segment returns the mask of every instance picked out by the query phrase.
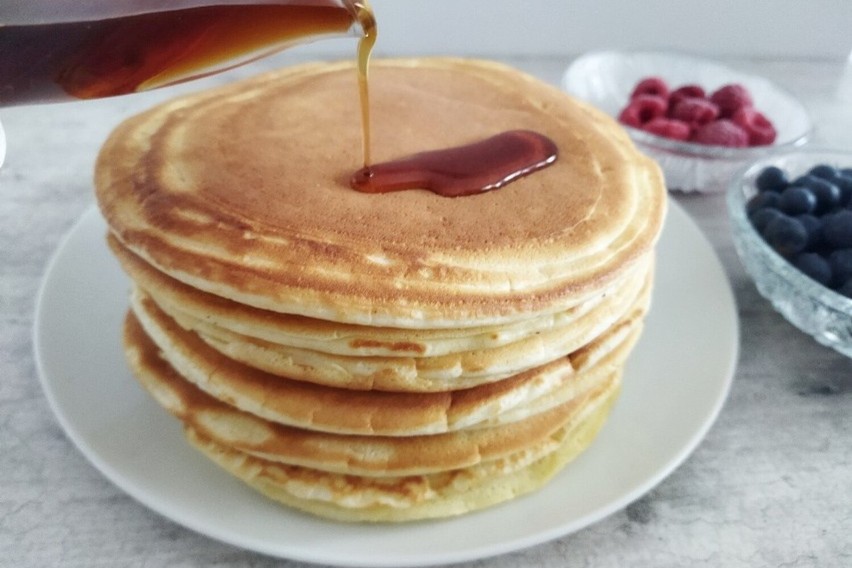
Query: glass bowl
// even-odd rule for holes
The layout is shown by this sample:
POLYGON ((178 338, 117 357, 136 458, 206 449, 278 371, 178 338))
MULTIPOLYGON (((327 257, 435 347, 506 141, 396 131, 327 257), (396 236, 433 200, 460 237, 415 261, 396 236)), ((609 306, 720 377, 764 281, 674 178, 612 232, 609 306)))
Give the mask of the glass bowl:
POLYGON ((735 248, 747 272, 755 283, 760 294, 769 300, 777 311, 793 325, 815 338, 818 342, 852 358, 852 300, 824 286, 802 273, 768 245, 758 233, 747 217, 746 204, 749 198, 756 194, 755 179, 763 169, 774 165, 785 171, 791 180, 805 173, 813 166, 824 163, 840 167, 852 167, 852 152, 816 149, 810 149, 776 154, 756 161, 745 169, 731 182, 727 196, 727 202, 735 248))
POLYGON ((673 88, 687 84, 699 84, 709 93, 728 83, 741 83, 751 92, 756 108, 771 119, 777 131, 776 142, 770 146, 734 148, 677 141, 625 126, 627 131, 639 149, 656 160, 663 169, 669 189, 691 192, 721 192, 727 188, 733 176, 749 163, 770 153, 792 149, 805 144, 812 130, 812 123, 806 110, 798 100, 766 79, 734 70, 710 60, 683 54, 660 52, 636 52, 600 51, 582 55, 569 66, 563 76, 562 87, 566 92, 597 107, 615 118, 627 103, 631 93, 639 80, 649 76, 660 76, 673 88))

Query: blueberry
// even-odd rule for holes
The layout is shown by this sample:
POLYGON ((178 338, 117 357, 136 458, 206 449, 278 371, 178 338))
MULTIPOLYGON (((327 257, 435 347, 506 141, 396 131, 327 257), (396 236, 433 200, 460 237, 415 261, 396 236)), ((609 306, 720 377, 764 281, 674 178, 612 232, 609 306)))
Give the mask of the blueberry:
POLYGON ((832 166, 825 164, 820 164, 815 166, 809 170, 808 174, 815 177, 827 180, 831 180, 838 175, 838 170, 832 166))
POLYGON ((827 244, 835 249, 852 248, 852 210, 845 209, 825 216, 823 222, 823 235, 827 244))
POLYGON ((843 168, 838 171, 839 175, 843 175, 845 176, 852 177, 852 168, 843 168))
POLYGON ((839 175, 831 181, 837 186, 840 192, 840 205, 847 206, 852 202, 852 175, 839 175))
POLYGON ((776 218, 772 220, 767 224, 763 233, 768 244, 780 254, 783 256, 788 257, 802 251, 807 246, 808 240, 808 233, 804 226, 799 220, 785 215, 776 218))
POLYGON ((807 252, 796 255, 792 260, 793 265, 806 275, 823 285, 828 286, 832 280, 832 269, 830 263, 823 257, 817 253, 807 252))
POLYGON ((763 193, 759 193, 753 196, 746 204, 746 210, 749 215, 761 209, 778 209, 780 198, 779 193, 769 192, 765 192, 763 193))
POLYGON ((821 178, 810 174, 806 174, 797 178, 790 183, 790 185, 803 186, 803 187, 812 188, 829 180, 821 178))
POLYGON ((808 250, 816 250, 822 245, 823 241, 822 228, 823 230, 823 223, 821 219, 813 215, 806 214, 794 217, 799 220, 805 228, 808 234, 808 242, 806 248, 808 250))
POLYGON ((780 196, 779 207, 781 211, 790 215, 808 214, 815 210, 817 203, 815 195, 808 188, 801 186, 791 186, 782 191, 780 196))
POLYGON ((784 171, 776 166, 770 166, 763 169, 758 175, 755 180, 755 185, 759 192, 769 191, 780 192, 788 185, 788 179, 784 171))
POLYGON ((759 234, 763 235, 766 227, 771 220, 785 215, 778 210, 773 208, 766 208, 764 209, 760 209, 756 211, 749 216, 750 221, 759 234))
POLYGON ((849 248, 836 250, 830 254, 828 259, 834 278, 835 285, 841 285, 848 280, 852 278, 852 249, 849 248))
POLYGON ((840 204, 841 196, 841 192, 838 186, 828 181, 816 177, 809 188, 816 198, 817 204, 814 212, 820 214, 830 211, 840 204))

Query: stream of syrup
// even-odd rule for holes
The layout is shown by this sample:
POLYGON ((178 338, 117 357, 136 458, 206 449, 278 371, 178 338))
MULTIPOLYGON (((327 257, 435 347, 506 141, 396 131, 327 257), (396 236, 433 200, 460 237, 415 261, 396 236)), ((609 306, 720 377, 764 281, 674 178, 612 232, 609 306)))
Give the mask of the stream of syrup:
POLYGON ((357 18, 362 28, 363 34, 358 44, 357 53, 357 65, 361 115, 363 164, 366 169, 371 163, 371 144, 372 146, 369 89, 369 67, 370 57, 377 39, 377 27, 376 20, 372 11, 366 2, 355 2, 354 5, 357 18))

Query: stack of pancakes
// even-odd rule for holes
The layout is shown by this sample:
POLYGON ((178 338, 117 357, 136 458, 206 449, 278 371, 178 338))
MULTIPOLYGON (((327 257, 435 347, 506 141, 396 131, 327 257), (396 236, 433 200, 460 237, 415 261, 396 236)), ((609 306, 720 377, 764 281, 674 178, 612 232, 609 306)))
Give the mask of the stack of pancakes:
POLYGON ((658 167, 636 151, 624 132, 608 117, 513 69, 482 61, 437 58, 375 62, 370 71, 376 161, 475 142, 506 130, 533 129, 553 139, 560 152, 555 164, 495 191, 449 199, 424 190, 365 195, 349 188, 348 178, 359 165, 361 138, 355 74, 350 63, 299 66, 167 103, 122 123, 104 145, 96 169, 97 198, 110 228, 109 244, 134 284, 124 334, 127 356, 134 373, 153 397, 183 423, 189 441, 220 466, 270 497, 304 511, 341 520, 397 521, 450 516, 493 505, 538 488, 593 441, 617 395, 625 360, 639 336, 652 285, 653 253, 665 213, 665 190, 658 167))

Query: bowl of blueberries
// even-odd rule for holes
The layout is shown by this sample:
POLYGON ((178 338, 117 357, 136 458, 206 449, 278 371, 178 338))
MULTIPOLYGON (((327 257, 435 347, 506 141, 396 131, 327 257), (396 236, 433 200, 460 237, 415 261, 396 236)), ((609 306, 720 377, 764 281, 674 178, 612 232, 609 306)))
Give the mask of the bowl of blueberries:
POLYGON ((679 53, 599 51, 586 54, 574 60, 563 75, 562 88, 568 93, 605 111, 621 123, 639 149, 657 161, 662 166, 668 188, 688 192, 723 192, 731 178, 746 165, 770 153, 789 150, 805 144, 812 131, 812 123, 804 106, 789 93, 762 77, 738 71, 711 60, 679 53))
POLYGON ((817 149, 810 149, 772 155, 756 161, 745 169, 730 185, 727 200, 735 247, 746 270, 754 281, 759 292, 791 323, 823 344, 852 358, 852 152, 817 149))

